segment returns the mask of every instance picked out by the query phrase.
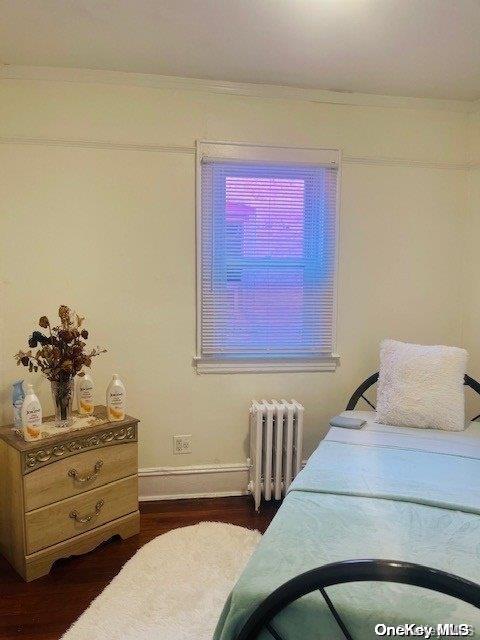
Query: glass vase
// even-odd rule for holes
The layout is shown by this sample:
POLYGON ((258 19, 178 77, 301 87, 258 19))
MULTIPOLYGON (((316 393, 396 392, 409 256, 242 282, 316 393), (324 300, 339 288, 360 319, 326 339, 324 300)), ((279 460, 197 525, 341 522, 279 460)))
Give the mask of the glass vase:
POLYGON ((56 381, 51 381, 51 388, 55 411, 55 424, 59 427, 69 427, 73 422, 72 413, 74 390, 74 379, 72 375, 56 381))

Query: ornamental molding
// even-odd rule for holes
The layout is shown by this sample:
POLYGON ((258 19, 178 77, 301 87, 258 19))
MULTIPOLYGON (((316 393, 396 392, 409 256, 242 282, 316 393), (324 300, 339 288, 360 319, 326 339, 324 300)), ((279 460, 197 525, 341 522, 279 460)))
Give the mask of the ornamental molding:
POLYGON ((211 80, 141 73, 95 69, 69 68, 23 65, 0 64, 0 80, 12 81, 55 82, 131 86, 171 91, 187 91, 234 96, 270 99, 292 100, 313 103, 343 105, 357 107, 375 107, 422 110, 437 110, 464 113, 476 113, 479 109, 479 101, 396 96, 297 87, 293 86, 211 80))
MULTIPOLYGON (((137 151, 157 153, 183 154, 194 158, 196 151, 195 146, 182 146, 133 143, 117 141, 46 138, 11 136, 0 136, 0 144, 64 147, 91 149, 104 149, 120 151, 137 151)), ((480 162, 450 162, 402 157, 364 156, 349 155, 343 152, 342 159, 343 164, 375 165, 412 167, 420 169, 461 170, 466 171, 475 169, 480 167, 480 162)))
POLYGON ((25 452, 23 458, 23 466, 24 474, 27 474, 41 467, 49 464, 59 459, 68 457, 83 451, 137 440, 137 428, 135 424, 130 426, 115 428, 110 428, 91 435, 74 437, 63 443, 43 447, 33 451, 25 452))

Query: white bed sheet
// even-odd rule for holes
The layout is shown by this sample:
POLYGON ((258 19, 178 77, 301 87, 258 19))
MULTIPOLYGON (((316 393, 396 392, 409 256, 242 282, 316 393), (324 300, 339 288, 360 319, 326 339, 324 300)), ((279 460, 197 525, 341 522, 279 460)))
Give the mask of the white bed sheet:
POLYGON ((331 441, 362 445, 382 446, 452 455, 480 459, 480 422, 471 422, 465 430, 457 432, 394 426, 386 425, 376 422, 376 412, 370 411, 344 411, 341 415, 347 417, 354 417, 363 419, 367 421, 366 425, 359 430, 354 430, 332 426, 324 439, 331 441))

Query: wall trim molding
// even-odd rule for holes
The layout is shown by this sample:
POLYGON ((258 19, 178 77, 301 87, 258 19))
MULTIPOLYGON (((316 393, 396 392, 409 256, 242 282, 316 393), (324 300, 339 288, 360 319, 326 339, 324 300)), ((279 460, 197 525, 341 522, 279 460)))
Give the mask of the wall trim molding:
POLYGON ((394 96, 335 91, 278 85, 230 82, 141 73, 86 69, 3 64, 0 68, 0 79, 11 80, 25 80, 54 82, 95 83, 155 88, 159 89, 193 91, 272 99, 288 99, 319 103, 366 107, 385 107, 389 108, 442 110, 466 113, 474 112, 477 108, 475 101, 452 100, 394 96))
MULTIPOLYGON (((174 467, 170 466, 143 468, 139 469, 139 501, 148 501, 197 498, 209 498, 248 495, 249 465, 245 463, 213 464, 174 467)), ((302 459, 302 469, 305 465, 308 459, 302 459)))
POLYGON ((169 494, 163 493, 143 496, 140 492, 139 497, 139 502, 154 502, 166 500, 175 500, 192 499, 211 498, 234 497, 248 495, 248 492, 231 490, 232 491, 210 491, 189 493, 169 494))
POLYGON ((11 136, 0 136, 0 144, 35 145, 61 147, 70 147, 90 149, 129 151, 140 151, 160 153, 169 153, 195 155, 195 147, 134 143, 128 143, 112 141, 67 139, 57 138, 50 138, 11 136))
POLYGON ((241 471, 248 471, 249 467, 247 463, 231 463, 227 464, 210 464, 202 465, 180 466, 168 466, 144 468, 139 469, 139 476, 143 477, 152 476, 196 475, 200 474, 225 473, 229 473, 241 471))
POLYGON ((471 169, 471 163, 467 162, 460 163, 450 162, 432 161, 426 160, 395 157, 368 157, 343 155, 342 159, 344 163, 351 164, 374 165, 394 166, 413 167, 428 169, 467 170, 471 169))
POLYGON ((248 476, 248 463, 229 463, 231 464, 199 465, 176 467, 170 466, 139 469, 139 501, 147 501, 210 497, 242 496, 247 494, 248 476))
MULTIPOLYGON (((87 140, 39 137, 7 136, 0 136, 0 144, 5 144, 43 146, 75 148, 102 150, 132 151, 143 152, 180 154, 194 156, 197 149, 193 146, 183 146, 135 143, 104 140, 87 140)), ((458 163, 396 157, 368 156, 358 156, 342 154, 342 163, 347 164, 374 165, 414 167, 428 169, 455 170, 466 170, 478 168, 480 163, 476 162, 470 162, 458 163)))

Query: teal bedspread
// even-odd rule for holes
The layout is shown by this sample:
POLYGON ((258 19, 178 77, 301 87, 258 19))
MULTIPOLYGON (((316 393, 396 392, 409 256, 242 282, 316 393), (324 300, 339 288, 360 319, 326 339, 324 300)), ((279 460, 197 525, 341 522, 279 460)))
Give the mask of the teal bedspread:
MULTIPOLYGON (((285 500, 226 603, 214 636, 214 640, 234 640, 245 621, 262 599, 287 580, 305 571, 331 562, 349 559, 380 558, 410 561, 447 571, 480 583, 480 455, 473 453, 472 457, 390 446, 388 438, 380 443, 323 441, 305 468, 293 483, 285 500)), ((373 640, 375 624, 402 624, 408 622, 430 625, 440 623, 467 623, 475 626, 480 636, 480 612, 472 607, 446 596, 406 585, 375 583, 363 583, 330 587, 329 594, 354 637, 360 640, 373 640)), ((320 595, 311 594, 291 605, 275 619, 275 626, 288 640, 307 639, 343 640, 343 636, 320 595)))
POLYGON ((341 495, 360 496, 410 502, 480 514, 480 459, 422 451, 408 450, 383 446, 353 445, 334 441, 325 441, 312 456, 310 462, 292 484, 290 490, 341 495))

